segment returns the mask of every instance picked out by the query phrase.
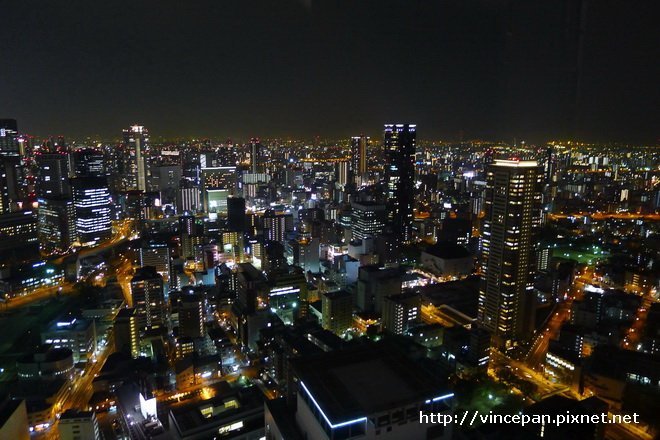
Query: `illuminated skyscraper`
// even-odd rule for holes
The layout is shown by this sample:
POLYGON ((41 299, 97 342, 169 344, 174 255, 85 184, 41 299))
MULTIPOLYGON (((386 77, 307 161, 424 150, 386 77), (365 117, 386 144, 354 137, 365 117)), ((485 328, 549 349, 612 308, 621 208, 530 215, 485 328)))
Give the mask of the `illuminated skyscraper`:
POLYGON ((167 304, 164 294, 163 278, 152 265, 138 268, 131 281, 131 293, 133 306, 137 312, 137 324, 139 329, 162 327, 167 324, 167 304))
POLYGON ((365 201, 361 202, 357 201, 351 204, 351 231, 353 240, 361 240, 368 236, 373 236, 378 235, 382 232, 385 225, 387 214, 385 206, 371 201, 365 201))
POLYGON ((80 177, 100 177, 105 175, 105 160, 103 151, 90 148, 75 151, 73 154, 74 172, 75 176, 80 177))
POLYGON ((370 138, 363 135, 351 137, 351 173, 355 180, 355 182, 359 187, 367 176, 367 149, 370 139, 370 138))
POLYGON ((385 176, 387 187, 388 217, 397 238, 402 242, 409 242, 412 238, 413 210, 415 189, 414 183, 415 171, 414 163, 416 146, 416 124, 385 124, 384 143, 388 158, 385 170, 385 176))
POLYGON ((131 354, 132 358, 135 358, 139 357, 139 337, 137 321, 137 312, 135 308, 122 308, 116 316, 114 323, 114 329, 115 350, 131 354))
POLYGON ((205 333, 204 328, 204 301, 201 294, 184 292, 186 293, 179 297, 178 307, 179 315, 179 335, 184 337, 197 338, 203 337, 205 333))
POLYGON ((127 181, 126 189, 129 189, 147 191, 146 180, 147 182, 147 166, 146 166, 149 150, 149 136, 148 131, 144 126, 134 125, 127 129, 123 129, 124 143, 126 148, 125 155, 125 162, 124 171, 128 173, 126 177, 127 181))
POLYGON ((72 189, 76 220, 76 231, 77 237, 82 246, 88 246, 95 245, 111 237, 112 230, 111 217, 111 209, 112 203, 106 178, 77 178, 72 180, 72 189))
POLYGON ((163 278, 164 282, 167 283, 170 281, 171 267, 171 247, 167 241, 155 239, 144 239, 139 250, 139 260, 140 266, 153 266, 156 270, 163 278))
POLYGON ((69 198, 42 198, 38 199, 38 236, 41 249, 48 254, 66 252, 77 239, 75 209, 73 201, 69 198))
POLYGON ((263 234, 265 239, 271 241, 275 241, 283 244, 286 239, 286 233, 293 230, 293 218, 291 214, 283 214, 277 213, 273 210, 267 210, 263 216, 263 234))
POLYGON ((69 180, 69 154, 65 151, 59 151, 50 153, 36 154, 35 158, 39 170, 36 187, 38 196, 48 198, 65 197, 69 197, 71 190, 69 180))
POLYGON ((19 155, 19 146, 17 128, 17 121, 13 119, 0 119, 0 155, 19 155))
POLYGON ((543 171, 536 161, 496 160, 486 169, 487 179, 483 233, 481 268, 481 280, 478 311, 478 318, 484 328, 493 333, 496 344, 505 348, 510 348, 518 341, 523 340, 530 336, 533 325, 533 285, 536 265, 535 252, 536 236, 540 222, 543 171))
POLYGON ((205 212, 226 215, 228 210, 227 203, 228 197, 235 194, 237 183, 236 166, 229 166, 227 167, 216 167, 202 168, 201 172, 202 176, 202 195, 205 212))
POLYGON ((0 214, 4 214, 19 210, 18 209, 19 201, 20 186, 19 182, 20 178, 20 159, 16 156, 12 157, 4 156, 0 158, 0 214))
POLYGON ((9 260, 23 254, 34 256, 38 255, 38 227, 36 211, 19 211, 0 215, 0 259, 5 260, 9 260))
POLYGON ((353 300, 353 296, 349 291, 342 290, 325 293, 322 297, 322 325, 324 329, 331 331, 336 334, 340 335, 352 326, 353 300))
POLYGON ((252 173, 255 174, 264 172, 264 168, 262 153, 262 146, 258 138, 252 138, 250 142, 250 168, 252 173))
POLYGON ((342 160, 335 163, 335 179, 341 190, 344 190, 347 184, 349 183, 351 175, 350 165, 349 161, 342 160))

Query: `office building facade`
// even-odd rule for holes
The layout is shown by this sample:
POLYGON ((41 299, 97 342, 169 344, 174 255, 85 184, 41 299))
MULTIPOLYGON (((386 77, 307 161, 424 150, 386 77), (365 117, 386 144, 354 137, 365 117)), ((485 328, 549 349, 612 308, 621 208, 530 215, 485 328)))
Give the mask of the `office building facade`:
POLYGON ((72 180, 72 188, 73 198, 76 220, 76 232, 77 238, 82 246, 93 246, 110 238, 112 234, 111 212, 112 202, 106 178, 77 178, 72 180))
POLYGON ((493 333, 496 344, 506 348, 512 347, 518 341, 523 340, 530 336, 533 328, 533 285, 536 265, 535 254, 536 236, 540 223, 542 184, 543 172, 536 161, 508 160, 495 160, 487 169, 487 182, 485 204, 485 216, 483 226, 481 266, 481 281, 478 308, 478 318, 483 328, 493 333))
POLYGON ((392 226, 394 232, 401 242, 410 242, 412 238, 413 214, 415 189, 414 180, 415 174, 416 124, 385 124, 384 144, 388 160, 385 169, 386 191, 388 207, 388 219, 392 226))

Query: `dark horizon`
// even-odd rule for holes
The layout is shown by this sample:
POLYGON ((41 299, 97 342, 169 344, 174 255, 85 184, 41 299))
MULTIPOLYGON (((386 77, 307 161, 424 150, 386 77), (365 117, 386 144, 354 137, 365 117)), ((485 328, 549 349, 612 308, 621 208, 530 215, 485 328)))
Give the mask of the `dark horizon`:
POLYGON ((555 139, 656 145, 658 96, 657 32, 650 2, 634 1, 623 4, 580 0, 525 2, 521 0, 498 1, 378 2, 263 1, 184 4, 172 2, 127 2, 122 7, 96 3, 44 4, 30 0, 5 6, 0 38, 5 47, 0 72, 0 116, 17 119, 20 131, 41 136, 61 134, 76 139, 97 135, 105 139, 120 139, 122 129, 136 122, 148 127, 153 138, 278 138, 344 138, 361 133, 378 136, 383 124, 394 120, 419 124, 421 139, 517 141, 540 143, 555 139))

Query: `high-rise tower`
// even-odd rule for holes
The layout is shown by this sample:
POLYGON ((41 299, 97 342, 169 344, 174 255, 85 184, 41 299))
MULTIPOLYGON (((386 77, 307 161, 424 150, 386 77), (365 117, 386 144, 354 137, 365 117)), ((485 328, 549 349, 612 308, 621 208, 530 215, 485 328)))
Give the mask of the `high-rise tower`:
POLYGON ((73 201, 75 212, 76 235, 82 246, 93 246, 111 237, 112 233, 111 213, 112 207, 112 202, 106 178, 98 178, 82 177, 80 178, 72 179, 72 187, 73 201))
POLYGON ((149 151, 149 136, 148 131, 144 126, 134 125, 127 129, 123 129, 124 142, 126 149, 125 154, 128 155, 124 158, 126 165, 123 170, 127 173, 126 189, 135 189, 143 191, 147 190, 146 182, 147 180, 147 168, 146 164, 149 151))
POLYGON ((104 152, 98 149, 86 148, 84 149, 76 150, 73 154, 73 162, 74 166, 73 172, 76 177, 100 177, 106 175, 104 152))
POLYGON ((14 119, 0 119, 0 155, 19 155, 19 147, 17 127, 17 121, 14 119))
POLYGON ((262 146, 258 138, 252 138, 250 142, 250 169, 252 173, 262 173, 264 169, 264 165, 262 162, 262 146))
POLYGON ((414 183, 414 162, 416 146, 416 124, 385 124, 384 143, 388 159, 385 169, 385 177, 387 185, 388 218, 397 237, 402 242, 409 242, 412 238, 413 210, 415 188, 414 183))
POLYGON ((535 253, 536 237, 540 223, 541 202, 543 171, 536 161, 506 160, 495 160, 487 169, 486 174, 487 180, 482 244, 481 279, 478 312, 478 318, 482 326, 494 334, 496 344, 503 348, 510 348, 518 341, 523 340, 530 336, 533 328, 533 284, 535 272, 535 253))
POLYGON ((137 324, 139 329, 162 327, 166 325, 168 317, 167 303, 165 299, 163 281, 162 276, 157 272, 155 267, 149 266, 138 268, 131 281, 131 293, 133 306, 137 312, 137 324))
POLYGON ((367 149, 370 138, 361 134, 360 136, 355 136, 351 138, 351 173, 357 185, 361 185, 367 174, 367 149))
POLYGON ((54 198, 59 197, 70 197, 71 189, 69 179, 70 170, 69 167, 69 153, 63 150, 49 153, 37 153, 35 156, 37 165, 39 170, 38 173, 36 187, 38 197, 54 198))

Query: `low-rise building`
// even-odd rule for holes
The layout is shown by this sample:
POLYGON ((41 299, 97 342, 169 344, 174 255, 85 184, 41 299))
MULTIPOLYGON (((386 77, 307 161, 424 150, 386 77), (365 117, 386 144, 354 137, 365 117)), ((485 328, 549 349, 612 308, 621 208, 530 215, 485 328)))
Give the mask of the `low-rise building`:
POLYGON ((276 438, 295 427, 296 434, 285 438, 304 438, 320 440, 359 438, 368 439, 450 439, 452 434, 451 426, 444 426, 435 419, 420 423, 420 414, 450 414, 454 395, 440 379, 425 370, 401 353, 382 344, 372 344, 344 350, 328 352, 293 360, 293 382, 297 388, 296 407, 289 406, 288 411, 274 411, 276 405, 266 404, 266 438, 276 438))
POLYGON ((445 242, 441 242, 434 245, 421 252, 421 263, 423 267, 436 275, 444 277, 456 277, 466 276, 471 274, 474 266, 472 256, 468 250, 464 247, 455 243, 445 242))
POLYGON ((264 438, 264 409, 263 398, 260 391, 254 387, 236 391, 231 391, 227 389, 220 389, 214 398, 174 408, 169 411, 169 433, 171 438, 175 440, 195 440, 211 438, 219 438, 235 440, 256 440, 264 438))
POLYGON ((69 348, 73 353, 73 358, 75 362, 85 362, 93 358, 97 349, 96 330, 94 321, 77 318, 68 318, 70 319, 58 320, 51 322, 47 329, 41 333, 41 337, 42 343, 52 345, 53 348, 69 348))
POLYGON ((49 345, 43 345, 34 353, 25 355, 19 358, 16 363, 17 373, 19 380, 40 380, 65 379, 70 380, 74 372, 74 363, 72 350, 68 348, 54 348, 49 345))
POLYGON ((62 414, 58 425, 60 440, 100 440, 102 439, 95 413, 91 411, 80 411, 69 409, 62 414))

